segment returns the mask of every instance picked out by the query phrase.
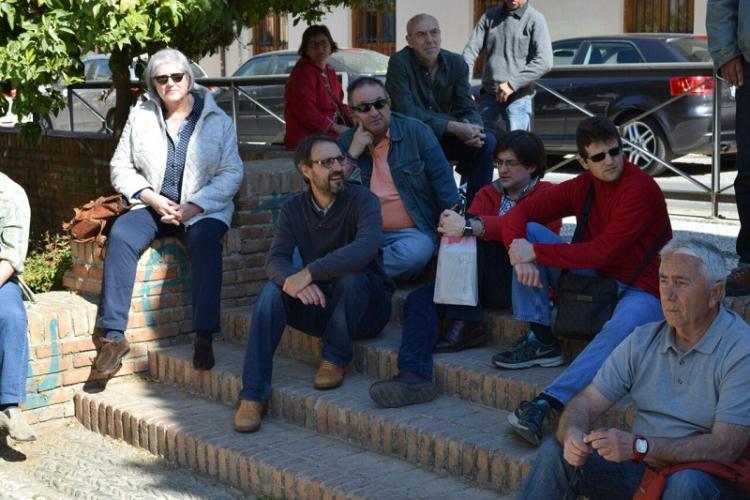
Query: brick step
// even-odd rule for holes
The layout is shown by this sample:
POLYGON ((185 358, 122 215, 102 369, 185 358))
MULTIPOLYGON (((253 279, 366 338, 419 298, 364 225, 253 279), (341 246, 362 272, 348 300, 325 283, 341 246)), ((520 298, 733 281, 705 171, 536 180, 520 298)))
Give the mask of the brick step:
POLYGON ((496 498, 496 492, 475 487, 465 482, 421 469, 404 461, 358 448, 341 440, 269 418, 258 433, 243 436, 232 430, 233 409, 219 403, 192 397, 182 391, 160 384, 140 382, 109 388, 100 394, 76 394, 75 405, 77 418, 87 429, 119 439, 162 457, 174 464, 209 475, 249 493, 272 495, 276 498, 296 499, 395 498, 496 498))
MULTIPOLYGON (((522 370, 500 370, 491 365, 491 357, 499 351, 497 347, 485 346, 454 353, 434 354, 434 380, 442 394, 455 397, 492 408, 514 411, 522 400, 530 400, 548 385, 564 370, 565 366, 549 368, 536 367, 522 370)), ((374 339, 354 342, 354 358, 348 370, 376 379, 387 379, 396 375, 398 354, 401 338, 401 330, 399 325, 391 323, 374 339)), ((322 345, 321 340, 288 327, 283 335, 277 351, 279 355, 316 365, 320 362, 322 345)), ((227 340, 240 345, 243 352, 249 327, 250 315, 245 310, 236 310, 226 316, 225 329, 227 340)), ((599 425, 629 428, 635 413, 627 403, 614 407, 599 420, 599 425)))
MULTIPOLYGON (((300 361, 277 357, 274 361, 273 388, 269 411, 273 417, 322 433, 336 436, 369 450, 400 458, 442 474, 448 474, 505 492, 517 490, 530 467, 536 451, 513 433, 505 424, 506 412, 444 396, 430 403, 389 410, 380 408, 370 399, 368 391, 373 379, 357 373, 347 374, 343 386, 334 391, 317 391, 312 388, 312 381, 316 368, 300 361)), ((151 375, 166 383, 175 384, 191 392, 236 406, 238 402, 244 354, 229 342, 214 342, 217 364, 209 373, 192 369, 192 351, 189 346, 164 349, 150 353, 149 363, 151 375)))

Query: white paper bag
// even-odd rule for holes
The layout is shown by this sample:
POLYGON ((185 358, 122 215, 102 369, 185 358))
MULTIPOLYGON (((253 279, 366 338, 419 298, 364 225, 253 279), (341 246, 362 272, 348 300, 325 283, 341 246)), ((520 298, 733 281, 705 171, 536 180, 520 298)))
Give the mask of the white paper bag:
POLYGON ((476 306, 478 302, 477 249, 475 237, 449 237, 445 236, 441 238, 438 258, 434 298, 434 302, 442 304, 476 306))

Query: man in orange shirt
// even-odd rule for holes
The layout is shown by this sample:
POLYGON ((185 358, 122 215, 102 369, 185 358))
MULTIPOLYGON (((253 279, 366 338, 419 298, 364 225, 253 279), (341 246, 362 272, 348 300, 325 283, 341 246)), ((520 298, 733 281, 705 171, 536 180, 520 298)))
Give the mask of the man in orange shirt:
POLYGON ((380 199, 383 222, 382 248, 385 272, 392 278, 409 279, 417 277, 434 254, 438 219, 441 212, 457 203, 458 194, 451 168, 432 130, 420 121, 391 111, 388 93, 380 80, 370 77, 362 77, 352 82, 348 91, 350 106, 357 126, 340 135, 339 144, 357 168, 349 179, 359 179, 380 199))

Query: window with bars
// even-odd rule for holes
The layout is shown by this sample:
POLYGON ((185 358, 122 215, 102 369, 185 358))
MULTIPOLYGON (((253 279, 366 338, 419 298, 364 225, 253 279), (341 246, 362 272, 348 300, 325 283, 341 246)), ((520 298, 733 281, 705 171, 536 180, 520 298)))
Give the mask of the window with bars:
POLYGON ((377 51, 387 55, 392 55, 395 51, 395 10, 380 10, 374 7, 368 7, 366 8, 352 8, 353 46, 377 51))
POLYGON ((253 28, 252 48, 253 54, 257 54, 270 51, 288 49, 288 15, 285 13, 270 13, 253 28))
POLYGON ((625 0, 625 22, 624 31, 629 33, 636 32, 682 33, 694 33, 694 0, 625 0))

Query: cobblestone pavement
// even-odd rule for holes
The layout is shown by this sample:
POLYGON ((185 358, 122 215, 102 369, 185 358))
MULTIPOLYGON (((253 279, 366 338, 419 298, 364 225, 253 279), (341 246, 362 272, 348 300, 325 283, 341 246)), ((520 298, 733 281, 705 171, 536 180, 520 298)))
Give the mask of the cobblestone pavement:
POLYGON ((46 499, 53 500, 73 498, 80 499, 198 499, 225 500, 247 498, 241 491, 223 485, 206 476, 173 466, 159 458, 121 442, 110 439, 86 430, 75 421, 71 420, 47 426, 37 426, 38 440, 32 443, 17 443, 9 440, 10 447, 3 447, 6 438, 0 437, 0 499, 7 500, 46 499))

